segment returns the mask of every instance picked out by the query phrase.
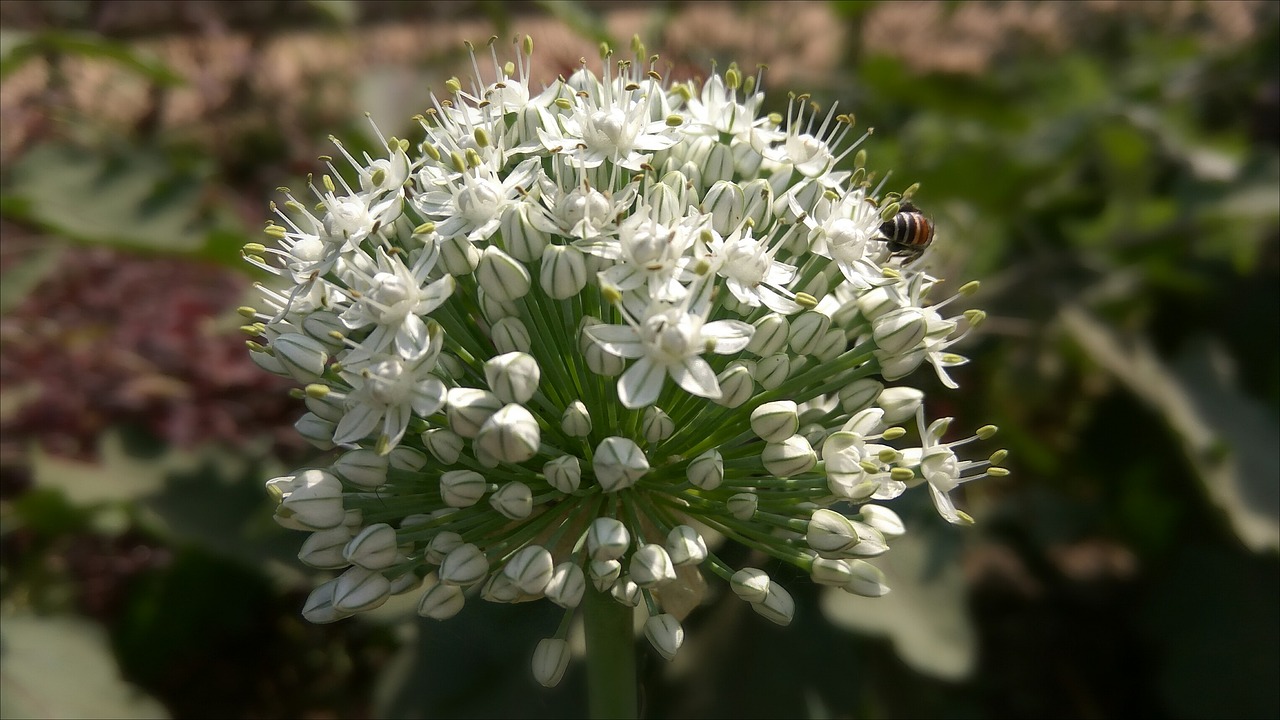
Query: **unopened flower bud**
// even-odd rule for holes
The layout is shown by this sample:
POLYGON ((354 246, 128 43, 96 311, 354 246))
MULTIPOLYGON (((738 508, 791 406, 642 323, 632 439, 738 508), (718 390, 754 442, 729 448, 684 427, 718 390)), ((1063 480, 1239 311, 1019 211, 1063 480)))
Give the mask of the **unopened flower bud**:
POLYGON ((333 607, 341 612, 354 613, 370 610, 382 605, 390 595, 390 581, 379 572, 356 566, 348 569, 336 579, 333 593, 333 607))
MULTIPOLYGON (((593 373, 607 377, 613 377, 621 374, 625 366, 625 360, 604 350, 602 346, 591 338, 586 332, 579 332, 579 347, 582 352, 588 368, 593 373)), ((602 323, 598 319, 588 316, 583 319, 580 330, 602 323)))
POLYGON ((567 609, 575 608, 580 603, 586 588, 585 575, 581 567, 573 562, 563 562, 554 567, 550 578, 543 591, 548 599, 560 606, 567 609))
POLYGON ((762 404, 752 411, 750 418, 750 425, 753 432, 759 437, 769 443, 780 443, 795 434, 799 426, 798 406, 794 401, 782 400, 762 404))
POLYGON ((412 472, 416 472, 424 467, 427 461, 426 455, 420 451, 406 446, 396 446, 387 455, 389 467, 393 469, 412 472))
POLYGON ((535 359, 526 353, 520 352, 514 352, 495 356, 484 363, 486 381, 491 391, 504 403, 515 403, 522 404, 528 402, 537 390, 540 378, 540 369, 535 359))
POLYGON ((574 401, 565 409, 561 419, 561 428, 568 436, 578 438, 586 437, 590 434, 592 427, 591 419, 586 407, 581 401, 574 401))
POLYGON ((726 507, 730 514, 738 520, 747 521, 751 519, 755 514, 758 507, 759 499, 755 493, 751 492, 741 492, 730 496, 726 501, 726 507))
POLYGON ((291 376, 300 382, 307 383, 318 381, 323 374, 329 357, 325 347, 311 337, 298 333, 286 333, 276 338, 271 344, 275 356, 291 376))
POLYGON ((396 530, 386 523, 379 523, 366 527, 347 544, 343 551, 344 556, 350 563, 369 570, 381 570, 395 565, 402 557, 397 545, 396 530))
POLYGON ((314 413, 308 411, 294 425, 295 430, 308 442, 319 449, 325 451, 333 449, 335 445, 332 439, 337 427, 336 423, 325 420, 314 413))
POLYGON ((841 587, 846 591, 852 594, 868 597, 879 597, 888 593, 890 589, 885 583, 885 577, 882 571, 878 568, 865 561, 855 559, 847 561, 851 572, 850 579, 841 587))
POLYGON ((736 229, 743 219, 745 206, 745 196, 742 188, 736 184, 722 179, 714 183, 703 197, 701 205, 702 211, 711 215, 712 228, 722 236, 727 236, 736 229))
POLYGON ((441 582, 438 573, 433 572, 426 576, 423 583, 424 589, 417 607, 417 612, 420 616, 437 620, 445 620, 451 618, 461 611, 465 603, 464 591, 461 587, 441 582))
POLYGON ((730 585, 735 594, 743 600, 750 603, 762 602, 766 597, 771 582, 768 575, 760 569, 747 567, 738 571, 730 578, 730 585))
POLYGON ((873 322, 883 315, 901 307, 884 287, 877 287, 859 296, 856 301, 859 311, 866 320, 873 322))
POLYGON ((482 257, 482 252, 466 236, 462 235, 443 239, 439 243, 440 255, 439 264, 448 274, 456 277, 470 275, 477 269, 482 257))
POLYGON ((533 262, 542 256, 542 252, 548 241, 548 233, 541 227, 542 223, 533 221, 539 211, 535 209, 530 211, 524 202, 503 214, 500 225, 501 233, 504 246, 513 258, 521 262, 533 262))
POLYGON ((569 494, 577 490, 580 486, 581 474, 580 462, 576 456, 564 455, 547 462, 543 467, 543 473, 548 483, 554 488, 564 493, 569 494))
POLYGON ((802 355, 808 355, 813 353, 830 328, 831 319, 826 315, 815 311, 801 313, 791 324, 788 339, 791 349, 796 353, 802 355))
POLYGON ((331 352, 342 349, 342 342, 334 338, 333 333, 344 334, 348 329, 341 321, 338 314, 331 311, 314 311, 302 323, 302 329, 309 337, 319 343, 331 352))
POLYGON ((811 353, 818 362, 831 362, 844 353, 847 347, 847 341, 844 330, 839 328, 832 328, 825 333, 814 348, 811 353))
POLYGON ((484 601, 496 603, 515 603, 523 597, 527 597, 510 577, 501 573, 497 573, 488 578, 481 590, 480 595, 484 601))
POLYGON ((532 513, 533 501, 531 490, 526 484, 518 481, 512 481, 503 485, 489 497, 489 503, 493 508, 506 517, 513 520, 520 520, 526 518, 532 513))
POLYGON ((858 537, 858 542, 846 551, 847 555, 867 557, 873 557, 887 552, 889 548, 883 534, 877 529, 865 523, 857 521, 851 521, 858 537))
POLYGON ((544 547, 537 545, 529 545, 516 552, 503 568, 502 574, 511 579, 522 592, 532 595, 542 594, 553 574, 554 561, 550 552, 544 547))
POLYGON ((622 565, 620 561, 616 559, 594 560, 589 565, 590 574, 594 587, 601 592, 607 592, 617 581, 621 575, 622 565))
POLYGON ((637 551, 632 554, 629 566, 629 573, 632 580, 642 588, 652 588, 664 585, 676 579, 675 568, 671 558, 661 545, 650 543, 641 546, 637 551))
POLYGON ((906 526, 896 512, 886 507, 872 504, 864 504, 859 509, 859 520, 874 528, 888 538, 902 537, 906 532, 906 526))
POLYGON ((531 285, 531 278, 527 269, 518 261, 494 245, 490 245, 484 248, 479 264, 475 272, 476 282, 490 295, 498 300, 509 301, 520 298, 529 292, 531 285))
POLYGON ((747 351, 762 357, 777 354, 785 347, 790 331, 790 325, 786 317, 777 313, 771 313, 762 317, 753 324, 754 332, 747 346, 747 351))
POLYGON ((784 353, 779 353, 759 359, 756 364, 755 380, 766 390, 772 390, 777 388, 787 379, 791 366, 789 356, 784 353))
POLYGON ((503 407, 503 403, 496 395, 481 389, 460 387, 449 389, 447 398, 447 418, 452 431, 463 438, 476 438, 480 430, 493 414, 503 407))
POLYGON ((640 587, 630 578, 626 576, 620 576, 614 583, 609 591, 612 597, 619 603, 628 607, 636 607, 639 603, 642 597, 642 592, 640 587))
POLYGON ((308 566, 320 569, 339 569, 347 567, 350 563, 345 557, 343 551, 352 536, 351 532, 344 524, 335 527, 313 532, 303 543, 298 554, 298 559, 308 566))
POLYGON ((741 405, 751 398, 755 391, 755 384, 750 369, 740 361, 734 361, 723 371, 717 377, 722 393, 721 397, 713 402, 726 407, 735 408, 741 405))
POLYGON ((761 454, 761 459, 767 471, 776 477, 790 477, 807 471, 813 468, 817 461, 816 454, 806 437, 796 434, 776 443, 767 443, 761 454))
POLYGON ((464 544, 463 538, 458 533, 450 531, 442 531, 433 536, 427 545, 423 558, 430 564, 441 564, 446 556, 464 544))
POLYGON ((499 300, 488 294, 481 288, 477 286, 477 301, 482 313, 487 321, 492 324, 503 318, 519 316, 519 309, 515 302, 499 300))
POLYGON ((412 571, 409 571, 391 580, 390 594, 395 595, 404 594, 418 589, 422 584, 422 578, 412 571))
POLYGON ((281 525, 292 529, 319 530, 341 525, 345 516, 342 498, 342 487, 340 481, 331 473, 317 469, 307 469, 292 475, 275 478, 265 483, 269 492, 281 500, 275 514, 276 519, 281 525))
POLYGON ((884 380, 892 382, 903 378, 915 371, 924 361, 926 356, 924 348, 918 348, 902 355, 890 355, 881 351, 876 351, 876 357, 881 369, 881 376, 884 380))
POLYGON ((806 543, 822 557, 839 558, 860 541, 855 525, 850 519, 840 513, 825 509, 819 509, 814 512, 809 522, 805 537, 806 543))
POLYGON ((587 271, 583 253, 575 247, 567 245, 548 245, 543 248, 540 275, 540 284, 545 293, 551 298, 562 300, 573 297, 583 290, 587 283, 587 271))
POLYGON ((608 560, 620 558, 626 551, 630 544, 630 534, 624 524, 615 518, 607 517, 597 517, 589 526, 587 536, 587 548, 589 556, 594 560, 608 560))
POLYGON ((498 353, 521 352, 528 352, 531 348, 531 335, 522 321, 515 317, 505 317, 494 323, 490 330, 490 337, 498 353))
POLYGON ((834 587, 843 587, 853 575, 846 560, 833 558, 819 557, 814 559, 810 571, 811 579, 817 584, 834 587))
POLYGON ((335 622, 350 616, 351 612, 338 609, 334 604, 336 587, 338 578, 335 578, 315 588, 309 595, 303 606, 302 614, 305 619, 314 624, 323 624, 335 622))
POLYGON ((666 439, 671 436, 674 431, 674 422, 667 413, 657 406, 650 406, 645 411, 642 422, 642 431, 647 442, 656 443, 666 439))
POLYGON ((753 223, 754 227, 763 228, 772 218, 773 190, 767 179, 758 177, 742 185, 745 204, 745 219, 753 223))
POLYGON ((690 483, 704 490, 710 491, 720 486, 724 477, 724 464, 722 455, 714 448, 701 454, 690 463, 686 471, 686 476, 690 483))
POLYGON ((488 485, 483 476, 472 470, 455 470, 443 473, 439 481, 441 497, 444 503, 450 507, 457 508, 470 507, 480 500, 488 489, 488 485))
POLYGON ((444 558, 438 571, 440 580, 443 584, 465 587, 473 585, 481 581, 488 575, 489 569, 488 560, 477 545, 470 543, 466 543, 451 550, 444 558))
POLYGON ((649 617, 644 626, 645 636, 653 647, 665 660, 672 660, 683 642, 684 636, 684 631, 680 623, 674 616, 665 613, 649 617))
MULTIPOLYGON (((320 393, 308 392, 303 402, 308 410, 324 420, 334 423, 339 422, 346 412, 342 402, 331 392, 320 393)), ((329 389, 327 385, 312 384, 307 388, 322 388, 329 389)))
POLYGON ((708 555, 708 550, 704 539, 696 529, 688 525, 678 525, 668 533, 665 546, 673 564, 677 566, 686 565, 696 565, 704 561, 708 555))
POLYGON ((362 488, 369 489, 375 489, 385 484, 387 479, 388 458, 379 454, 372 450, 360 448, 346 452, 333 463, 332 468, 340 477, 362 488))
POLYGON ((924 392, 916 388, 907 386, 898 386, 884 389, 877 398, 876 405, 884 411, 883 422, 889 425, 900 423, 914 417, 922 404, 924 397, 924 392))
MULTIPOLYGON (((838 396, 842 411, 850 414, 855 413, 867 407, 879 397, 884 387, 880 382, 870 378, 861 378, 845 386, 838 391, 838 396)), ((886 420, 891 423, 899 421, 886 420)))
POLYGON ((546 638, 539 641, 535 649, 532 664, 532 672, 537 682, 545 687, 552 688, 559 684, 566 670, 570 657, 570 650, 568 642, 562 639, 552 638, 546 638))
POLYGON ((644 196, 649 215, 655 222, 665 225, 672 225, 678 222, 684 215, 687 205, 685 199, 669 184, 663 182, 652 185, 644 196))
POLYGON ((766 596, 763 601, 752 603, 752 609, 765 618, 781 626, 788 626, 793 619, 795 608, 794 601, 789 592, 776 582, 770 582, 766 596))
POLYGON ((538 452, 541 441, 540 430, 536 418, 523 406, 516 404, 507 404, 500 409, 486 420, 476 435, 474 443, 477 451, 485 453, 503 462, 520 463, 533 458, 538 452))
POLYGON ((644 453, 632 440, 614 436, 605 438, 597 447, 592 460, 594 474, 597 480, 605 492, 614 492, 631 486, 650 470, 650 466, 644 453))
POLYGON ((436 460, 445 465, 451 465, 457 462, 463 448, 463 439, 455 433, 447 429, 441 428, 434 428, 423 432, 422 437, 423 444, 436 460))
POLYGON ((888 355, 897 356, 917 348, 925 336, 927 327, 924 313, 919 308, 907 307, 884 314, 873 322, 873 338, 878 348, 888 355))

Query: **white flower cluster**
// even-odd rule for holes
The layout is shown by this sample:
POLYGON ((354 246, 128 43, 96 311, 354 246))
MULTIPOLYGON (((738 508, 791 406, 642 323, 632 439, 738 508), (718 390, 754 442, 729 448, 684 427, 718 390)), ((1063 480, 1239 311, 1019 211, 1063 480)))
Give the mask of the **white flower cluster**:
MULTIPOLYGON (((921 390, 886 386, 927 362, 950 387, 946 368, 965 362, 947 349, 983 318, 979 310, 948 317, 925 297, 940 283, 899 255, 882 230, 911 193, 879 195, 859 150, 849 171, 835 169, 870 133, 849 141, 852 117, 817 113, 804 95, 791 98, 787 117, 763 113, 760 83, 732 66, 701 83, 668 84, 636 43, 636 62, 605 62, 602 79, 584 68, 534 94, 528 80, 532 42, 526 39, 515 64, 493 60, 494 78, 447 82, 448 97, 432 99, 420 144, 391 138, 384 156, 356 158, 337 144, 352 169, 323 176, 311 209, 290 195, 266 230, 279 246, 247 245, 246 258, 282 279, 287 287, 262 290, 265 308, 244 308, 257 364, 302 383, 308 409, 296 429, 318 448, 335 451, 329 464, 270 480, 281 525, 310 532, 299 557, 312 567, 341 573, 312 592, 303 615, 327 623, 378 606, 394 593, 418 592, 420 615, 443 620, 460 611, 469 593, 497 603, 546 598, 573 613, 589 584, 624 604, 649 608, 646 635, 660 654, 671 658, 684 639, 679 619, 664 606, 663 594, 700 569, 720 576, 762 616, 787 625, 795 609, 788 592, 757 568, 733 570, 709 549, 708 537, 726 537, 805 570, 819 583, 874 597, 887 592, 881 573, 864 559, 885 552, 904 525, 882 502, 924 483, 947 521, 968 522, 948 496, 961 483, 1001 470, 1002 451, 979 462, 958 459, 953 449, 975 437, 945 443, 946 419, 925 426, 921 390), (916 446, 897 423, 919 417, 916 446)), ((567 662, 566 625, 536 649, 534 672, 544 685, 557 683, 567 662)))

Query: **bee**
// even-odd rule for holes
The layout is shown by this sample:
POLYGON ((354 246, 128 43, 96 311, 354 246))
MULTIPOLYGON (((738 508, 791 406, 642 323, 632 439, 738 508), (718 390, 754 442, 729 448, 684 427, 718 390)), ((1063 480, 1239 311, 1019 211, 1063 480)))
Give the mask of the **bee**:
POLYGON ((919 258, 929 246, 934 238, 935 226, 933 222, 909 202, 903 202, 898 213, 880 225, 879 231, 884 237, 886 243, 893 253, 907 257, 909 262, 919 258))

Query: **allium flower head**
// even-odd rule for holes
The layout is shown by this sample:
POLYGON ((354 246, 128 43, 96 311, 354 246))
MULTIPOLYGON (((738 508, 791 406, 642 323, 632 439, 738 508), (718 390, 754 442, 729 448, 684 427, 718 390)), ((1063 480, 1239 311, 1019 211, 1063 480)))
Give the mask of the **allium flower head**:
MULTIPOLYGON (((796 611, 790 594, 761 568, 733 568, 716 553, 724 537, 850 592, 878 596, 888 591, 869 558, 883 554, 906 528, 884 503, 923 483, 947 522, 969 522, 952 500, 958 485, 1003 469, 956 456, 957 447, 995 432, 989 426, 967 440, 945 441, 948 421, 926 422, 923 393, 907 385, 885 388, 927 362, 952 386, 945 369, 965 362, 948 349, 983 318, 978 310, 947 317, 944 307, 976 285, 938 303, 928 298, 943 282, 925 273, 922 259, 897 257, 877 230, 911 192, 880 194, 858 149, 853 171, 835 170, 871 133, 851 140, 852 117, 816 110, 804 95, 793 97, 786 115, 765 115, 759 78, 743 78, 735 65, 701 83, 666 82, 637 42, 635 62, 605 60, 600 77, 586 67, 537 91, 529 85, 531 41, 525 40, 514 64, 493 61, 493 76, 449 81, 422 122, 425 141, 385 139, 386 154, 354 158, 322 179, 312 211, 289 195, 267 232, 279 246, 247 245, 246 258, 280 278, 250 315, 251 349, 262 368, 300 381, 309 411, 297 429, 329 456, 317 465, 270 481, 281 525, 312 532, 298 557, 320 570, 339 573, 313 592, 302 613, 314 622, 330 622, 376 607, 394 593, 417 592, 422 616, 445 620, 477 600, 515 603, 544 597, 572 614, 588 592, 648 611, 645 635, 665 659, 678 652, 692 574, 717 575, 764 618, 785 626, 796 611), (917 435, 895 424, 916 416, 917 435)), ((534 676, 548 686, 560 680, 568 658, 564 624, 534 654, 534 676)))

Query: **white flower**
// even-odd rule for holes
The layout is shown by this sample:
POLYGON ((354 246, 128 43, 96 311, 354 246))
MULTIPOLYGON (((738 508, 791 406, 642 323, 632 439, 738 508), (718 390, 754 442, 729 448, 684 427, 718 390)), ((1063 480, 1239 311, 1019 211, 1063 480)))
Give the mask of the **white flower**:
POLYGON ((643 94, 640 90, 616 92, 615 86, 608 82, 600 84, 584 69, 574 75, 578 80, 595 86, 601 92, 574 95, 571 115, 556 117, 557 126, 549 128, 539 128, 539 136, 546 150, 570 157, 586 169, 598 167, 607 160, 622 168, 639 171, 651 152, 669 148, 679 140, 674 129, 663 120, 650 120, 652 96, 643 94))
POLYGON ((669 375, 682 389, 694 395, 715 399, 721 398, 721 390, 714 371, 701 354, 708 351, 720 354, 733 354, 745 348, 754 329, 740 320, 725 320, 706 322, 705 318, 680 306, 670 307, 655 303, 643 320, 633 325, 597 325, 586 328, 585 332, 606 351, 619 357, 637 360, 622 374, 617 385, 618 397, 626 408, 638 408, 654 404, 660 395, 665 379, 669 375))
MULTIPOLYGON (((545 598, 574 614, 590 583, 611 602, 647 609, 646 635, 662 657, 671 658, 684 640, 679 619, 696 603, 706 574, 728 577, 733 591, 769 621, 786 625, 796 612, 789 592, 759 569, 729 567, 707 547, 724 538, 824 585, 872 597, 887 593, 881 572, 858 558, 880 555, 908 528, 884 502, 922 484, 951 523, 969 520, 951 501, 956 486, 987 475, 1002 475, 1003 450, 979 461, 961 459, 958 448, 995 430, 944 443, 945 420, 925 425, 923 391, 897 381, 927 362, 950 387, 946 370, 965 361, 949 350, 985 317, 977 309, 947 316, 944 306, 972 292, 972 283, 940 302, 928 297, 939 280, 891 256, 880 232, 881 208, 900 206, 915 190, 881 193, 886 181, 872 187, 862 151, 851 173, 833 168, 866 137, 847 143, 851 117, 809 110, 808 96, 795 96, 786 116, 763 114, 762 76, 744 79, 735 64, 699 83, 668 83, 637 40, 634 63, 606 61, 601 79, 584 68, 538 92, 530 88, 531 41, 524 42, 512 63, 475 61, 467 77, 446 79, 444 95, 430 97, 419 144, 376 134, 385 152, 341 154, 351 166, 320 177, 311 211, 288 193, 265 232, 277 245, 246 244, 244 258, 273 277, 258 288, 262 306, 240 308, 255 364, 300 384, 307 411, 295 426, 302 437, 325 452, 340 446, 327 463, 269 481, 280 525, 309 532, 298 557, 309 566, 341 573, 308 596, 302 615, 313 622, 332 622, 379 606, 392 594, 417 591, 419 615, 443 621, 463 610, 467 593, 489 602, 520 603, 545 598), (920 442, 895 423, 918 416, 920 442)), ((568 660, 568 615, 555 636, 540 642, 532 663, 536 680, 550 687, 562 679, 568 660)))
POLYGON ((361 350, 368 355, 383 352, 391 345, 401 357, 413 361, 415 353, 426 352, 430 346, 427 336, 427 325, 423 318, 444 303, 453 292, 455 286, 454 277, 447 275, 427 284, 426 279, 440 253, 433 242, 419 253, 411 269, 398 257, 391 257, 380 247, 377 252, 378 272, 371 277, 361 274, 354 289, 358 292, 357 299, 339 318, 348 329, 364 328, 370 325, 376 326, 361 345, 361 350))
POLYGON ((378 441, 378 453, 385 454, 397 445, 403 437, 413 413, 426 417, 438 411, 445 403, 447 388, 439 378, 431 374, 441 347, 440 327, 432 323, 427 326, 426 348, 413 351, 413 360, 395 356, 379 355, 363 360, 356 366, 344 368, 340 375, 354 389, 346 395, 345 412, 334 431, 333 442, 339 444, 356 443, 382 425, 378 441))
POLYGON ((534 181, 539 160, 531 158, 504 174, 489 165, 482 165, 460 175, 461 185, 436 183, 440 189, 431 189, 413 198, 415 206, 425 217, 437 219, 435 231, 445 238, 463 237, 472 242, 487 240, 490 234, 497 229, 506 211, 516 206, 521 196, 519 191, 534 181))
POLYGON ((781 244, 777 242, 771 250, 762 240, 753 237, 751 229, 747 228, 736 232, 721 242, 712 244, 712 251, 719 259, 718 274, 726 278, 726 286, 738 301, 752 308, 762 305, 775 312, 785 315, 796 313, 802 309, 792 298, 793 294, 783 290, 795 278, 796 270, 794 266, 777 261, 774 257, 781 244))

